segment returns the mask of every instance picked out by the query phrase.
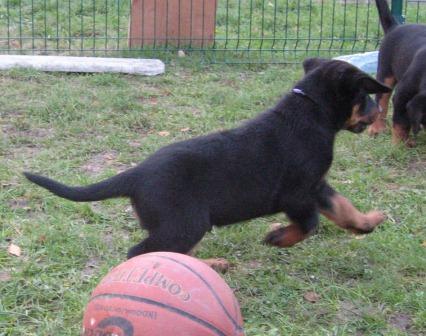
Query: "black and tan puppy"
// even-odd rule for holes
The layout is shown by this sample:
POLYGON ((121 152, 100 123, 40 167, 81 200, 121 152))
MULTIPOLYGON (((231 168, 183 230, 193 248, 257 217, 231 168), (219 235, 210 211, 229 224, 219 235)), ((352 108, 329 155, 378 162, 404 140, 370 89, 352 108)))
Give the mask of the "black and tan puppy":
POLYGON ((324 179, 333 161, 333 146, 336 134, 344 129, 357 133, 362 132, 375 118, 379 110, 368 94, 389 92, 390 89, 346 62, 310 59, 303 62, 306 74, 293 90, 280 100, 277 105, 237 128, 191 139, 169 145, 159 150, 138 166, 98 183, 81 187, 70 187, 41 176, 25 173, 29 180, 64 198, 80 202, 97 201, 115 197, 129 197, 142 227, 148 231, 148 237, 128 251, 128 258, 152 251, 169 251, 188 253, 213 226, 223 226, 261 216, 282 212, 286 213, 291 223, 288 227, 277 228, 267 235, 266 243, 282 247, 291 246, 304 239, 318 226, 319 211, 342 228, 358 233, 369 233, 386 217, 380 212, 374 211, 364 214, 355 209, 348 200, 334 191, 324 179))
MULTIPOLYGON (((393 142, 397 143, 403 141, 410 147, 415 144, 414 140, 409 138, 410 130, 416 135, 422 126, 426 124, 426 25, 414 24, 400 26, 392 16, 386 0, 376 0, 381 24, 384 30, 385 34, 380 46, 377 79, 391 87, 397 84, 393 101, 394 106, 393 121, 393 142)), ((376 97, 376 101, 380 105, 382 110, 377 119, 368 129, 369 135, 375 135, 386 130, 386 116, 391 93, 379 93, 376 97)))

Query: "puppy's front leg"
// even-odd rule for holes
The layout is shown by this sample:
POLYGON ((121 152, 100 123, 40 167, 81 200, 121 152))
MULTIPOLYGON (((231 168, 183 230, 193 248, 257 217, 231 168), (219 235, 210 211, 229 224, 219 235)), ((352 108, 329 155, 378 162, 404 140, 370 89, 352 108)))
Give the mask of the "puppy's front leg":
POLYGON ((290 209, 286 211, 288 217, 289 217, 291 224, 285 227, 279 227, 269 232, 265 238, 265 243, 271 245, 281 247, 290 247, 307 238, 314 230, 318 225, 319 220, 318 217, 318 213, 314 204, 303 206, 301 206, 296 209, 290 209))
POLYGON ((350 201, 338 193, 324 181, 319 188, 318 197, 318 203, 321 213, 339 226, 347 230, 360 234, 364 234, 372 232, 374 228, 385 220, 386 216, 380 211, 372 211, 364 214, 359 211, 352 205, 350 201))
POLYGON ((396 93, 393 98, 394 110, 393 118, 392 137, 392 141, 394 144, 403 143, 408 147, 415 147, 415 140, 409 137, 411 127, 411 123, 408 117, 407 108, 406 108, 409 98, 414 95, 410 92, 405 90, 403 85, 396 93))

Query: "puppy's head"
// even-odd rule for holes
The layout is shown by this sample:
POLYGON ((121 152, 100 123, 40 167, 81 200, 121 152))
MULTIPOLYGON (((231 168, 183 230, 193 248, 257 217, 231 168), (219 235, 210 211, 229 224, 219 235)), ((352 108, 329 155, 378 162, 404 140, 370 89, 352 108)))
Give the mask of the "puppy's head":
POLYGON ((407 112, 410 122, 413 134, 417 134, 426 122, 426 93, 420 93, 413 97, 407 104, 407 112))
POLYGON ((333 115, 338 129, 345 129, 355 133, 360 133, 370 124, 374 122, 377 117, 379 112, 379 108, 374 101, 370 98, 369 94, 390 92, 391 89, 349 63, 336 60, 329 60, 314 58, 304 60, 303 65, 306 74, 314 77, 319 78, 317 85, 321 85, 325 91, 329 101, 327 103, 333 107, 333 115))

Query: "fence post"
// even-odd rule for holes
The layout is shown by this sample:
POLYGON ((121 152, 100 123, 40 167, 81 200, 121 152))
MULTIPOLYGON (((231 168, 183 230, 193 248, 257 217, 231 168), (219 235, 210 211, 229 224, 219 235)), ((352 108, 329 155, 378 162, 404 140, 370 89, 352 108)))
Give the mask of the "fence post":
POLYGON ((403 0, 392 0, 391 12, 392 14, 399 23, 402 24, 405 22, 405 19, 403 15, 402 16, 403 6, 403 0))

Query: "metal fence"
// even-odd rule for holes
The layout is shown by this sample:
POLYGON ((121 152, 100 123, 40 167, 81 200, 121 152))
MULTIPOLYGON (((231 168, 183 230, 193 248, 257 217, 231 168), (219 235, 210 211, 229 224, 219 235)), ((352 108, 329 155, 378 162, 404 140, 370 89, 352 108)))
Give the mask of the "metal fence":
MULTIPOLYGON (((187 55, 211 62, 274 63, 285 63, 296 62, 307 56, 328 56, 376 50, 382 33, 379 23, 376 6, 373 0, 132 0, 0 0, 0 54, 40 54, 133 57, 159 57, 167 61, 181 50, 187 55)), ((399 4, 406 23, 426 23, 426 0, 391 0, 397 10, 399 4)))

